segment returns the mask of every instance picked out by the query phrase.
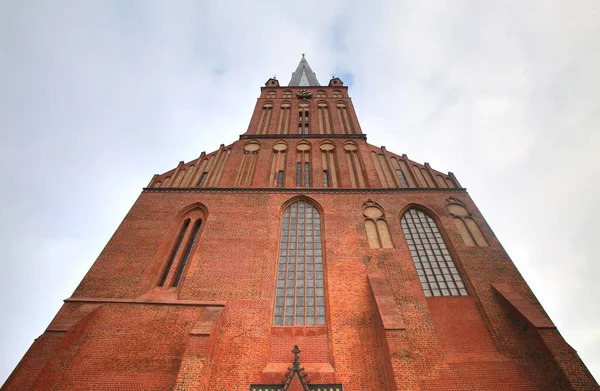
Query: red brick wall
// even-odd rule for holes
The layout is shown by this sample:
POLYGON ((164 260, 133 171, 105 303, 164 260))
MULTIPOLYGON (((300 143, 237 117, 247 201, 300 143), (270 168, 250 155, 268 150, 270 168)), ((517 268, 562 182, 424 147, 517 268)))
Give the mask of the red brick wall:
MULTIPOLYGON (((251 190, 232 191, 224 189, 151 189, 142 193, 73 295, 84 302, 89 298, 127 299, 128 303, 105 300, 98 305, 66 303, 49 329, 33 346, 2 389, 28 389, 34 383, 43 389, 177 389, 209 387, 218 390, 247 390, 249 384, 281 381, 295 343, 302 351, 300 358, 313 382, 343 383, 345 390, 442 389, 505 390, 594 389, 598 387, 577 356, 556 331, 541 333, 523 328, 491 288, 494 282, 506 283, 544 315, 543 310, 466 192, 459 189, 432 189, 382 190, 369 152, 377 149, 356 138, 370 190, 345 192, 322 189, 319 143, 324 139, 312 138, 313 183, 318 190, 291 187, 295 182, 296 140, 288 139, 286 189, 265 192, 271 167, 272 145, 278 138, 262 139, 251 190), (273 327, 273 312, 282 205, 298 194, 310 197, 322 211, 327 325, 318 327, 273 327), (402 214, 413 205, 427 211, 438 224, 468 288, 469 298, 425 298, 399 222, 402 214), (177 289, 156 288, 181 226, 181 212, 198 202, 207 209, 200 236, 188 262, 187 271, 177 289), (406 330, 382 330, 367 275, 378 272, 387 279, 406 330), (394 249, 369 249, 361 205, 370 198, 384 209, 394 249), (489 247, 465 246, 444 203, 451 196, 463 201, 488 241, 489 247), (205 308, 201 301, 226 302, 216 330, 207 335, 189 336, 205 308), (194 305, 179 305, 177 300, 195 301, 194 305), (138 304, 152 298, 160 304, 138 304)), ((246 139, 231 145, 232 151, 218 187, 233 187, 246 139)), ((338 152, 338 168, 343 188, 350 188, 348 168, 342 150, 346 139, 332 138, 338 152)), ((335 100, 331 100, 331 114, 336 128, 335 100)), ((271 130, 279 120, 276 103, 271 130)), ((349 108, 356 129, 360 129, 354 112, 349 108)), ((257 124, 256 114, 250 125, 250 134, 257 124)), ((292 107, 292 131, 296 113, 292 107)))

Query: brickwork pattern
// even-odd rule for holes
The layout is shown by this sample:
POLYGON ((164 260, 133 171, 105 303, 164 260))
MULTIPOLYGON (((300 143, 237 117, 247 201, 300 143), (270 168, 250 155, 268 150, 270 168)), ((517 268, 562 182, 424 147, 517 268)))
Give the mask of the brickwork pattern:
MULTIPOLYGON (((317 90, 324 90, 331 113, 333 136, 277 136, 281 101, 291 101, 291 131, 295 130, 299 100, 294 97, 298 88, 264 87, 246 133, 236 142, 155 177, 139 197, 88 273, 42 336, 35 341, 2 389, 112 390, 125 389, 163 390, 210 389, 233 391, 248 390, 250 384, 279 384, 293 358, 290 350, 296 343, 302 350, 302 363, 313 384, 342 384, 345 390, 598 390, 598 386, 577 355, 555 329, 538 329, 491 286, 502 283, 518 295, 518 308, 527 308, 542 325, 547 316, 465 190, 451 173, 444 174, 366 142, 346 87, 306 87, 316 96, 317 90), (326 321, 325 326, 285 327, 273 325, 279 243, 283 207, 297 196, 314 204, 322 216, 326 321), (402 214, 416 206, 434 219, 465 283, 469 296, 425 298, 401 225, 402 214), (202 211, 203 224, 178 287, 158 286, 186 214, 195 207, 202 211), (369 248, 362 206, 370 200, 385 212, 392 248, 369 248), (446 207, 449 196, 459 200, 471 214, 489 246, 467 246, 446 207), (327 138, 335 147, 340 191, 323 192, 321 152, 318 145, 327 138), (303 139, 311 144, 312 188, 295 188, 296 145, 303 139), (348 141, 355 143, 367 190, 353 192, 344 147, 348 141), (287 144, 284 192, 272 188, 273 145, 282 140, 287 144), (261 149, 252 148, 252 165, 243 166, 245 178, 252 178, 250 187, 237 187, 246 143, 255 138, 261 149), (343 135, 335 106, 340 101, 346 104, 354 135, 343 135), (220 165, 206 176, 211 188, 195 188, 201 176, 201 160, 212 159, 220 165), (262 136, 256 136, 263 103, 272 102, 271 120, 262 136), (404 178, 411 188, 403 191, 394 171, 399 163, 407 164, 404 178), (370 284, 368 276, 378 276, 377 286, 370 284), (282 98, 286 90, 292 90, 291 98, 282 98)), ((314 97, 311 109, 311 131, 316 129, 314 97)))

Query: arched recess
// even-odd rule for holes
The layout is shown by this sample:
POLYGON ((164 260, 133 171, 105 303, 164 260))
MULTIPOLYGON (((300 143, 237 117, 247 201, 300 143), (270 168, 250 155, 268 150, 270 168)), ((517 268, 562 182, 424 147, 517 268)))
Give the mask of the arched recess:
POLYGON ((291 109, 291 101, 283 101, 280 106, 280 113, 277 131, 277 134, 288 134, 289 130, 291 114, 290 115, 291 109))
POLYGON ((434 220, 426 211, 419 207, 412 206, 401 216, 401 224, 406 241, 422 287, 426 296, 464 296, 468 294, 463 280, 457 267, 445 243, 443 236, 434 220))
POLYGON ((343 98, 343 95, 341 91, 337 90, 334 90, 332 94, 332 98, 343 98))
POLYGON ((316 94, 316 98, 326 98, 327 96, 327 94, 325 90, 317 90, 316 94))
POLYGON ((265 98, 266 97, 268 99, 275 99, 277 96, 277 94, 275 90, 269 90, 266 94, 265 98))
POLYGON ((394 248, 393 243, 390 235, 388 226, 383 208, 378 204, 369 199, 362 205, 363 209, 363 215, 365 218, 365 228, 370 248, 394 248))
POLYGON ((448 210, 452 216, 454 222, 463 240, 467 246, 474 246, 485 247, 489 246, 487 241, 464 203, 458 199, 450 196, 446 201, 446 205, 448 210))
POLYGON ((238 172, 235 181, 235 186, 248 187, 251 185, 254 174, 257 158, 258 160, 258 153, 261 147, 260 143, 255 140, 251 140, 244 145, 244 151, 238 172))
POLYGON ((351 186, 354 188, 366 188, 366 179, 364 174, 363 169, 362 163, 358 151, 358 146, 355 142, 351 141, 347 141, 344 145, 344 149, 346 160, 348 167, 350 175, 351 186))
POLYGON ((297 144, 296 148, 297 152, 296 165, 296 179, 295 183, 296 187, 311 187, 313 183, 311 161, 311 145, 308 141, 302 140, 297 144))
POLYGON ((317 101, 317 116, 319 128, 319 134, 333 134, 333 126, 331 120, 331 115, 330 111, 329 106, 326 101, 317 101))
POLYGON ((330 187, 337 188, 339 184, 338 175, 338 169, 335 144, 328 139, 320 144, 319 148, 321 152, 322 164, 322 170, 323 168, 322 177, 323 187, 330 187))
POLYGON ((273 109, 273 102, 269 101, 263 104, 256 133, 259 134, 267 134, 270 125, 273 109))
POLYGON ((290 99, 293 98, 293 92, 290 90, 284 90, 282 94, 282 98, 286 99, 290 99))
POLYGON ((310 128, 311 128, 310 123, 310 102, 306 101, 302 101, 298 103, 298 129, 297 134, 301 134, 306 135, 311 133, 310 128))
POLYGON ((269 176, 269 182, 270 186, 277 187, 285 187, 286 158, 288 147, 287 143, 281 140, 276 142, 273 146, 273 152, 272 159, 271 168, 269 176))
POLYGON ((354 133, 352 124, 349 117, 346 103, 342 101, 338 101, 336 104, 338 116, 338 120, 342 130, 342 134, 352 134, 354 133))
POLYGON ((291 326, 320 325, 325 324, 325 295, 324 272, 324 260, 322 210, 315 201, 306 197, 301 196, 292 198, 283 205, 281 233, 280 238, 274 313, 273 321, 275 326, 291 326))
POLYGON ((207 209, 203 204, 197 203, 188 206, 176 215, 176 223, 174 224, 177 228, 172 230, 171 236, 172 236, 169 254, 161 273, 160 279, 157 285, 164 288, 174 288, 180 286, 184 279, 191 259, 198 246, 198 240, 201 234, 202 229, 208 215, 207 209))

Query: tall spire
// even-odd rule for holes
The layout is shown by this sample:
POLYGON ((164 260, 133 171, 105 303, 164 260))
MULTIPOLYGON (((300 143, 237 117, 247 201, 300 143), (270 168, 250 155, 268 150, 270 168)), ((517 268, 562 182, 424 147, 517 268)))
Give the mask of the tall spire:
POLYGON ((305 57, 304 52, 299 64, 295 72, 293 72, 292 77, 288 85, 289 86, 320 86, 315 74, 312 70, 305 57))

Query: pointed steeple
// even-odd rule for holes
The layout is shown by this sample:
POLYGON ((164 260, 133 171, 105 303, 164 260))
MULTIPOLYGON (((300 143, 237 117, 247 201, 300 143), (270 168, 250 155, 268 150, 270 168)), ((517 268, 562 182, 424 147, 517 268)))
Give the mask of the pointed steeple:
POLYGON ((293 74, 288 86, 320 86, 315 74, 312 70, 305 57, 304 52, 299 64, 296 70, 293 74))

